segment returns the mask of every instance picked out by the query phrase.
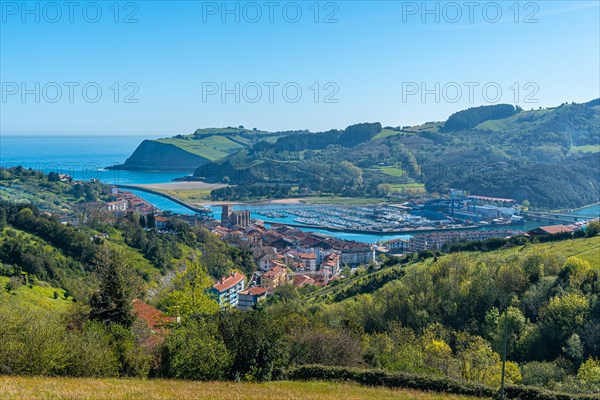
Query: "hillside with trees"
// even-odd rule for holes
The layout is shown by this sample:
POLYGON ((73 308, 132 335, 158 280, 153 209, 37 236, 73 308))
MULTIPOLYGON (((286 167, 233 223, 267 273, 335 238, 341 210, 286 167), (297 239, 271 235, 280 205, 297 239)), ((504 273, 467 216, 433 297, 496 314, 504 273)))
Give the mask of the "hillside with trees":
POLYGON ((30 204, 0 203, 0 282, 7 282, 0 292, 0 341, 0 368, 3 374, 92 377, 154 377, 197 380, 267 381, 274 380, 328 380, 343 379, 359 383, 486 397, 494 397, 500 384, 502 355, 506 336, 507 354, 507 398, 558 399, 591 399, 600 392, 600 257, 600 226, 594 221, 584 232, 544 238, 525 238, 447 249, 451 254, 420 253, 414 256, 381 258, 380 265, 365 266, 323 289, 279 287, 268 301, 252 310, 220 309, 208 290, 215 278, 235 269, 250 276, 255 267, 251 256, 218 240, 210 233, 173 217, 164 233, 142 226, 134 214, 106 225, 72 227, 62 224, 30 204), (132 300, 143 298, 173 318, 160 327, 160 337, 133 314, 132 300), (54 289, 54 299, 43 294, 54 289), (546 390, 570 393, 559 396, 546 390))
MULTIPOLYGON (((335 130, 316 133, 293 134, 272 142, 266 141, 199 167, 194 174, 196 178, 215 183, 223 182, 235 185, 295 185, 298 193, 329 194, 358 197, 377 197, 399 191, 406 185, 422 183, 429 193, 445 194, 451 188, 459 188, 478 195, 528 200, 533 207, 550 209, 579 207, 600 200, 600 107, 594 101, 584 104, 564 104, 559 107, 526 111, 509 105, 483 106, 455 113, 444 123, 430 123, 420 127, 383 128, 378 123, 353 125, 342 131, 335 130)), ((213 198, 226 199, 226 190, 214 192, 213 198)))

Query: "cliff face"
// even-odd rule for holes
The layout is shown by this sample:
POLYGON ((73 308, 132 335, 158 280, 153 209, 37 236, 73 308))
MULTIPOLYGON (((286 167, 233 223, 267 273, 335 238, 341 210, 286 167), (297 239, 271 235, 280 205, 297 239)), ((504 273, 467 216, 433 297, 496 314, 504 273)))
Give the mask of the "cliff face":
POLYGON ((209 161, 208 159, 188 152, 172 144, 162 143, 152 140, 144 140, 127 160, 124 164, 111 167, 113 169, 136 170, 192 170, 209 161))

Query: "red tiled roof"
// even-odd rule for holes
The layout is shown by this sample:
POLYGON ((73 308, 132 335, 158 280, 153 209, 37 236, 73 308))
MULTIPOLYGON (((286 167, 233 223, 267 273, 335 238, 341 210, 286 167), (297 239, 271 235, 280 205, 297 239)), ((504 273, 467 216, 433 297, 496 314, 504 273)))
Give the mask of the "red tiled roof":
POLYGON ((305 275, 297 275, 293 277, 293 280, 294 286, 300 287, 304 286, 308 284, 314 284, 315 282, 313 279, 305 275))
POLYGON ((299 256, 300 258, 305 259, 317 259, 316 254, 312 253, 300 253, 299 256))
POLYGON ((213 288, 220 292, 226 291, 237 284, 245 279, 244 275, 238 272, 234 272, 226 277, 223 277, 220 281, 213 285, 213 288))
POLYGON ((287 269, 285 267, 279 266, 275 266, 268 271, 263 274, 263 276, 273 278, 280 275, 287 273, 287 269))
POLYGON ((159 216, 155 216, 155 218, 154 218, 156 222, 166 222, 169 220, 165 217, 159 216))
POLYGON ((239 293, 239 294, 252 295, 262 295, 268 292, 266 288, 256 287, 251 287, 253 288, 249 288, 239 293))
POLYGON ((175 321, 175 318, 170 317, 166 316, 163 312, 153 307, 138 299, 132 300, 134 314, 138 319, 142 320, 147 323, 148 327, 153 330, 162 327, 166 323, 175 321))
POLYGON ((538 229, 548 234, 553 234, 565 232, 570 232, 574 231, 570 228, 566 226, 562 225, 557 225, 553 226, 543 226, 536 229, 538 229))

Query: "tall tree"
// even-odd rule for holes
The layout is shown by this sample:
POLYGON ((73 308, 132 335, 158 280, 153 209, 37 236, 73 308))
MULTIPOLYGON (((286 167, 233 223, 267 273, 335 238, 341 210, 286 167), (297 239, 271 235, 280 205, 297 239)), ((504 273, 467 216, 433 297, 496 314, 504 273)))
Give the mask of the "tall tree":
POLYGON ((173 284, 173 289, 167 298, 169 314, 179 317, 185 320, 195 315, 210 314, 218 312, 219 308, 218 304, 207 293, 208 289, 212 286, 212 282, 205 269, 198 260, 186 260, 184 270, 175 277, 173 284))
POLYGON ((134 320, 132 309, 132 302, 134 295, 135 284, 132 275, 123 258, 115 252, 104 249, 98 254, 96 261, 96 269, 100 279, 100 287, 92 296, 90 302, 91 308, 90 315, 90 319, 99 321, 105 324, 115 323, 130 327, 134 320))

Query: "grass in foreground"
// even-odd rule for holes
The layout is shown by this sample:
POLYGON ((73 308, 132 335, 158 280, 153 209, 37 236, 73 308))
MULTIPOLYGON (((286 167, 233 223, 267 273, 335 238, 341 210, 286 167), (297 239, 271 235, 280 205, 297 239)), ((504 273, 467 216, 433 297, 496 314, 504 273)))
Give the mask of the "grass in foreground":
POLYGON ((466 400, 475 398, 460 396, 421 392, 410 390, 365 387, 354 384, 323 382, 270 382, 258 384, 252 383, 217 382, 199 382, 164 380, 120 379, 92 379, 29 377, 16 377, 0 376, 0 397, 4 400, 77 400, 81 399, 92 400, 118 400, 208 399, 220 400, 231 399, 243 400, 298 399, 332 400, 375 399, 406 400, 410 399, 431 400, 466 400))

